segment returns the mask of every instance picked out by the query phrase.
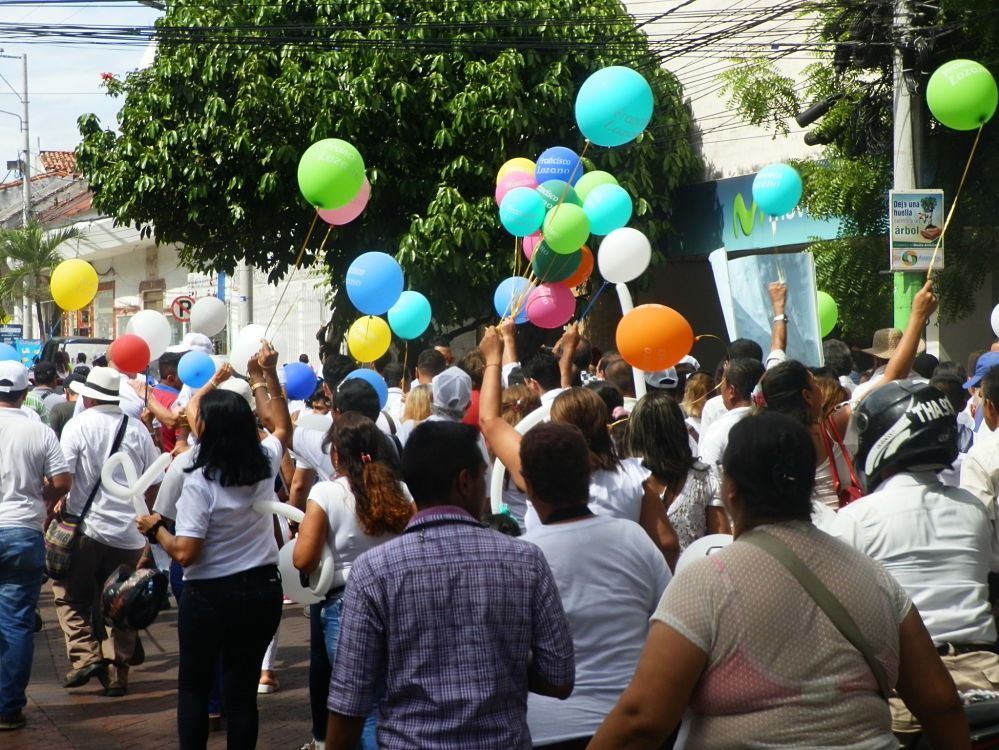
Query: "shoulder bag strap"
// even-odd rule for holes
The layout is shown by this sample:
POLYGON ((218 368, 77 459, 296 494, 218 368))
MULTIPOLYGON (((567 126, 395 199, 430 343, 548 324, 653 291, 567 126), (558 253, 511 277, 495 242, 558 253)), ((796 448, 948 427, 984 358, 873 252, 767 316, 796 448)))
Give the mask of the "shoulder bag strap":
POLYGON ((891 687, 886 672, 875 656, 873 649, 853 619, 835 596, 790 548, 785 543, 773 536, 759 531, 754 531, 739 536, 739 541, 745 541, 766 552, 786 568, 840 632, 862 655, 875 677, 881 696, 887 701, 891 693, 891 687))
POLYGON ((381 414, 384 415, 389 426, 390 432, 390 436, 395 437, 397 432, 397 427, 395 421, 391 416, 386 410, 382 410, 381 414))
POLYGON ((858 488, 863 486, 856 475, 854 463, 852 457, 846 448, 844 442, 835 425, 834 421, 830 419, 826 421, 832 433, 833 438, 840 449, 844 462, 848 468, 851 480, 858 488))
POLYGON ((824 420, 819 423, 820 432, 823 445, 830 467, 830 474, 836 494, 839 495, 842 484, 839 475, 839 470, 827 431, 827 426, 829 426, 829 420, 824 420))
MULTIPOLYGON (((127 427, 128 416, 124 414, 114 439, 108 458, 116 453, 121 444, 127 427)), ((97 480, 88 497, 79 517, 81 522, 89 510, 101 486, 102 479, 99 475, 97 480)))

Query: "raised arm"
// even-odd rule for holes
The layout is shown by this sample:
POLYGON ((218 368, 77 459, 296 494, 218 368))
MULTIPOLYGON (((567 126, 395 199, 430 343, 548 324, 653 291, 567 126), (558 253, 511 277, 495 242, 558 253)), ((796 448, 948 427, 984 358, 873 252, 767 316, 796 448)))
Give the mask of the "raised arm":
POLYGON ((563 388, 570 388, 573 384, 573 358, 578 347, 580 339, 578 331, 578 324, 573 323, 565 332, 555 348, 559 351, 560 385, 563 388))
POLYGON ((521 436, 514 428, 501 418, 501 400, 502 396, 501 375, 501 365, 503 350, 503 344, 496 329, 490 326, 486 331, 478 347, 486 360, 479 406, 480 429, 490 448, 497 458, 504 465, 517 486, 523 490, 525 485, 522 477, 519 453, 521 436))
POLYGON ((896 350, 886 366, 882 384, 908 377, 917 354, 920 340, 929 318, 937 308, 938 300, 933 291, 933 281, 929 278, 922 288, 914 298, 908 323, 896 350))
POLYGON ((199 416, 200 402, 204 395, 215 389, 222 383, 229 379, 233 373, 232 367, 227 363, 222 365, 204 385, 194 393, 186 407, 185 412, 187 416, 188 424, 197 425, 199 416))
POLYGON ((256 400, 258 413, 271 435, 279 440, 283 448, 287 449, 291 442, 293 427, 287 404, 287 399, 278 379, 277 368, 278 354, 267 341, 261 341, 261 348, 255 359, 251 359, 247 366, 251 379, 259 375, 263 379, 250 383, 256 400))
POLYGON ((788 288, 786 283, 780 282, 773 282, 768 285, 768 291, 770 298, 773 315, 772 326, 771 352, 786 352, 787 338, 788 327, 786 313, 786 305, 788 288))

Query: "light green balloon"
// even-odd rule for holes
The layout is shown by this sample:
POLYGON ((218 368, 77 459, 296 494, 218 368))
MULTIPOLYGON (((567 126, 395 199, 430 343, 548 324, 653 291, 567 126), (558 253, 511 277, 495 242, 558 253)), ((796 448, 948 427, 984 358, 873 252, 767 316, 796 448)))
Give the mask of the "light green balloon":
POLYGON ((561 254, 567 254, 572 253, 580 249, 589 237, 590 233, 590 227, 589 220, 582 207, 568 203, 564 203, 550 210, 545 219, 542 232, 545 243, 555 252, 561 254))
POLYGON ((927 103, 934 117, 943 124, 955 130, 975 130, 992 118, 999 104, 999 92, 995 79, 989 70, 979 63, 971 60, 959 59, 945 63, 934 72, 929 81, 926 92, 927 103))
POLYGON ((619 184, 616 178, 608 172, 598 170, 586 173, 578 180, 574 188, 579 199, 584 202, 586 198, 593 189, 601 185, 608 184, 618 185, 619 184))
POLYGON ((320 209, 329 210, 343 207, 356 197, 362 186, 365 176, 365 166, 362 156, 355 147, 343 140, 330 138, 319 141, 311 145, 302 156, 298 166, 297 178, 300 190, 304 198, 311 204, 320 209))
POLYGON ((832 332, 838 321, 838 306, 832 297, 828 293, 821 291, 817 291, 817 306, 821 337, 824 338, 832 332))

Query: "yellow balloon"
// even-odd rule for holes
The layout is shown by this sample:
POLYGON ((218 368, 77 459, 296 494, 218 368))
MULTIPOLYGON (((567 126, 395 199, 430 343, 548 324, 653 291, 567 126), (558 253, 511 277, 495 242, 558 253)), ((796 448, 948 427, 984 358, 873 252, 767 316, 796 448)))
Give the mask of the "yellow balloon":
POLYGON ((58 306, 64 310, 73 311, 86 307, 96 296, 98 289, 98 276, 93 267, 85 261, 78 259, 70 259, 62 262, 52 272, 50 283, 50 288, 53 299, 58 306))
POLYGON ((364 363, 373 362, 381 357, 388 351, 391 341, 391 331, 387 322, 380 317, 370 316, 365 316, 360 318, 351 325, 347 335, 348 348, 352 356, 358 361, 364 363))
POLYGON ((497 184, 508 173, 514 171, 522 172, 532 176, 535 174, 536 164, 532 160, 522 157, 517 157, 508 161, 502 165, 497 174, 496 180, 497 184))

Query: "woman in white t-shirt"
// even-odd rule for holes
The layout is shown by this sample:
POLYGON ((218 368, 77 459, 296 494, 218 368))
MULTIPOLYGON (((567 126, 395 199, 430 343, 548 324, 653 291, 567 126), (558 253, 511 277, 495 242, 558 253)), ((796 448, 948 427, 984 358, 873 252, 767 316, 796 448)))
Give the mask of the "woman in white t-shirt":
MULTIPOLYGON (((330 431, 329 444, 336 480, 316 483, 309 493, 305 516, 301 523, 293 557, 294 566, 304 572, 311 572, 318 566, 323 545, 327 543, 333 553, 334 576, 331 590, 324 601, 311 607, 310 617, 321 624, 322 640, 312 639, 311 649, 325 648, 330 664, 334 663, 343 608, 343 595, 352 564, 360 555, 402 532, 413 513, 413 505, 405 496, 398 474, 388 454, 389 448, 384 435, 374 422, 357 412, 345 412, 338 415, 330 431)), ((377 705, 365 721, 361 744, 362 750, 377 750, 375 718, 377 705)))
POLYGON ((275 478, 291 434, 291 420, 276 372, 277 355, 265 341, 258 356, 247 367, 259 412, 272 427, 271 434, 260 441, 255 417, 242 395, 213 388, 231 375, 228 365, 214 375, 209 387, 198 392, 187 406, 188 419, 197 424, 199 440, 178 501, 175 533, 170 534, 163 519, 150 515, 138 519, 139 529, 184 567, 184 589, 179 609, 178 736, 181 750, 205 749, 209 732, 207 707, 218 658, 221 654, 223 699, 227 723, 228 747, 255 748, 258 734, 257 693, 261 660, 280 622, 282 594, 272 516, 258 513, 253 508, 254 501, 273 499, 275 478), (260 391, 265 388, 270 398, 264 399, 260 391))

